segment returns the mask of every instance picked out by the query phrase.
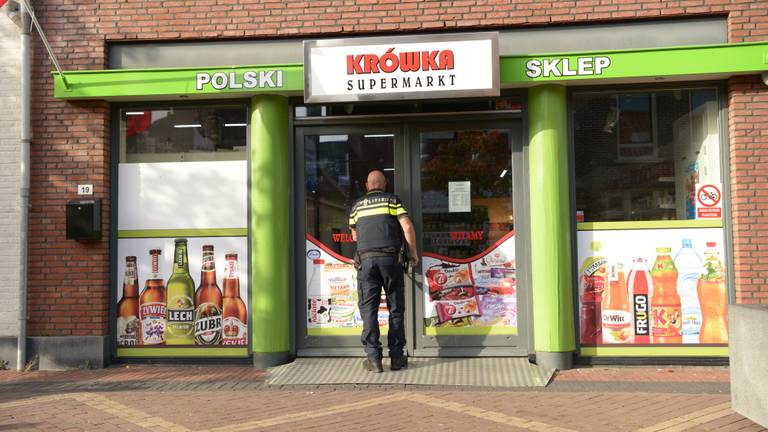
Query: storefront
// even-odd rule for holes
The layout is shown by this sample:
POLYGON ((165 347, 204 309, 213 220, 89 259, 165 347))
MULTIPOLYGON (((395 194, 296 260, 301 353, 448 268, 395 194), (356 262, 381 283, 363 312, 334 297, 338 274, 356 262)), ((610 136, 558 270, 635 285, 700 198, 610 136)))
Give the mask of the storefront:
MULTIPOLYGON (((763 72, 768 43, 725 44, 535 55, 509 55, 500 50, 498 32, 304 41, 304 64, 217 67, 126 69, 65 73, 67 84, 55 73, 55 94, 59 99, 106 99, 112 106, 112 353, 116 358, 253 357, 258 365, 281 363, 291 356, 361 355, 352 240, 347 223, 349 208, 364 192, 364 179, 371 169, 382 169, 392 190, 402 198, 416 225, 422 262, 408 278, 408 353, 417 356, 534 356, 542 363, 567 368, 574 357, 727 357, 727 306, 734 298, 730 225, 728 115, 724 78, 763 72)), ((379 323, 386 328, 387 316, 383 300, 379 323)))

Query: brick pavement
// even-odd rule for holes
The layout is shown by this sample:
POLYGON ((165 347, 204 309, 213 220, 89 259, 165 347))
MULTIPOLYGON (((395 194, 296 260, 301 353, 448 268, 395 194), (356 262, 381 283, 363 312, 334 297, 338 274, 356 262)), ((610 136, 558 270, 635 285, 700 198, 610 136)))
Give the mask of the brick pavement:
POLYGON ((602 430, 621 431, 759 431, 764 429, 730 410, 727 367, 603 367, 581 368, 559 373, 547 388, 530 389, 388 386, 297 386, 269 387, 264 384, 265 373, 248 366, 178 366, 132 365, 98 370, 80 370, 19 373, 0 370, 0 430, 79 431, 83 430, 172 431, 247 431, 251 430, 292 431, 309 429, 340 430, 445 432, 474 430, 493 431, 598 431, 602 430))

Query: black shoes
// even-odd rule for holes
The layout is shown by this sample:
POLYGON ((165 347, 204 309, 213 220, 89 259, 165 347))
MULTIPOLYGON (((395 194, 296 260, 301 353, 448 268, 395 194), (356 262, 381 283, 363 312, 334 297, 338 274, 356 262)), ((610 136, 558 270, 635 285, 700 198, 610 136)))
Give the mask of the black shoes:
POLYGON ((406 356, 402 356, 395 358, 391 358, 391 362, 390 369, 393 371, 401 370, 402 369, 406 369, 408 366, 408 357, 406 356))
POLYGON ((366 358, 362 364, 364 369, 370 372, 378 373, 382 373, 384 371, 381 359, 370 359, 366 358))

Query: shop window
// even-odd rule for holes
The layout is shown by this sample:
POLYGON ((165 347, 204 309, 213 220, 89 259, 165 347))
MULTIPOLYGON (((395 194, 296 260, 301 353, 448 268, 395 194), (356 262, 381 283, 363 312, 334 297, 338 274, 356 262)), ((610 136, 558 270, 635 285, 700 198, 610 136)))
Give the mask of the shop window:
POLYGON ((207 161, 245 160, 247 144, 247 106, 220 106, 218 107, 193 107, 127 108, 122 109, 120 115, 121 124, 120 163, 207 161))
POLYGON ((575 156, 576 209, 586 222, 623 221, 682 220, 696 218, 695 197, 696 184, 720 183, 720 148, 718 95, 716 89, 683 89, 637 92, 587 92, 574 94, 572 106, 573 132, 575 156))

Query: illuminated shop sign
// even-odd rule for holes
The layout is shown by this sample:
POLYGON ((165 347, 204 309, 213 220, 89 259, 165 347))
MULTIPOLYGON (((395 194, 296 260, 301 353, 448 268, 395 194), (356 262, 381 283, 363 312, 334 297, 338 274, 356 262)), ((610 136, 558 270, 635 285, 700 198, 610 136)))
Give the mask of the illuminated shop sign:
POLYGON ((497 96, 499 92, 498 57, 498 35, 494 33, 478 33, 463 35, 443 35, 412 37, 393 37, 306 41, 304 45, 305 61, 305 102, 328 102, 481 96, 497 96))
POLYGON ((577 76, 602 75, 603 71, 611 65, 611 61, 609 57, 601 56, 595 57, 561 58, 530 59, 526 62, 526 75, 530 78, 542 78, 562 77, 577 76))

